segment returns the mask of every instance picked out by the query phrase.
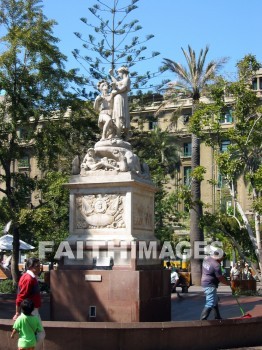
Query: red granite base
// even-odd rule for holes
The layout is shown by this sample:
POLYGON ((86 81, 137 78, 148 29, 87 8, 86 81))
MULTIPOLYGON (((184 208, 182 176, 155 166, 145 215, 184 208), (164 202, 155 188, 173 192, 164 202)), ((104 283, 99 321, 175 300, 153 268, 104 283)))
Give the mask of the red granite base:
POLYGON ((171 320, 170 275, 168 270, 145 270, 141 271, 111 270, 58 270, 56 271, 51 271, 51 316, 53 321, 78 321, 83 322, 87 321, 110 322, 144 322, 151 321, 158 322, 171 320))

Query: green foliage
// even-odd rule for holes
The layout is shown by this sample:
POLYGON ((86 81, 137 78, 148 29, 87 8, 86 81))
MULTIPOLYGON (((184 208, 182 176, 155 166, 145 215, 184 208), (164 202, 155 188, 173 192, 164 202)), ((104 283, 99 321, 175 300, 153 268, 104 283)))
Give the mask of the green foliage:
POLYGON ((169 193, 162 189, 156 194, 155 201, 155 231, 157 238, 161 240, 161 242, 168 241, 172 242, 174 237, 173 238, 174 232, 174 227, 179 225, 179 221, 183 218, 187 217, 187 213, 178 210, 178 204, 181 203, 181 199, 183 195, 183 190, 177 191, 173 191, 169 193))
POLYGON ((8 279, 6 280, 1 280, 0 283, 0 293, 7 294, 12 294, 16 293, 17 289, 18 288, 14 285, 12 280, 8 279))
POLYGON ((251 54, 248 54, 241 60, 237 63, 238 72, 239 78, 239 80, 244 81, 250 84, 251 82, 252 77, 257 70, 261 67, 261 65, 257 60, 255 56, 251 54))
POLYGON ((252 55, 247 55, 238 63, 240 80, 232 83, 219 79, 217 84, 212 85, 209 90, 210 96, 214 102, 208 105, 202 104, 198 105, 190 121, 190 130, 207 142, 205 143, 214 149, 218 166, 222 175, 230 182, 235 184, 237 179, 242 175, 256 193, 253 206, 257 211, 261 213, 261 167, 262 151, 261 147, 262 141, 261 130, 262 126, 261 109, 260 101, 253 90, 250 88, 254 72, 260 65, 252 55), (220 116, 224 114, 228 107, 224 98, 225 93, 230 95, 234 100, 232 108, 234 121, 234 127, 223 129, 220 120, 220 116), (220 145, 222 140, 230 140, 230 144, 225 152, 220 152, 220 145))
MULTIPOLYGON (((182 89, 183 93, 192 97, 193 102, 192 109, 192 113, 193 115, 198 108, 200 98, 207 85, 215 79, 216 74, 226 60, 227 59, 213 60, 207 63, 206 58, 209 50, 208 46, 200 50, 198 57, 189 44, 187 51, 182 48, 182 51, 185 59, 186 65, 183 65, 176 61, 164 58, 164 63, 169 70, 173 72, 178 79, 178 81, 171 86, 171 90, 182 89)), ((191 164, 193 175, 191 185, 192 202, 193 206, 190 211, 190 240, 193 247, 195 241, 204 240, 204 235, 201 224, 202 214, 202 202, 200 196, 201 192, 200 188, 203 177, 203 169, 199 169, 200 163, 200 144, 197 130, 200 130, 199 122, 191 129, 192 135, 192 145, 191 164)), ((201 274, 200 274, 202 262, 198 259, 193 259, 191 264, 192 278, 192 283, 200 284, 201 274)))
POLYGON ((260 296, 259 292, 257 292, 250 290, 244 290, 240 288, 236 288, 234 292, 232 292, 233 295, 238 296, 242 295, 243 297, 243 295, 248 296, 260 296))
POLYGON ((255 174, 251 177, 251 174, 248 176, 254 185, 254 186, 256 189, 258 194, 260 194, 260 195, 255 198, 252 204, 253 209, 260 215, 262 214, 262 195, 261 197, 262 187, 262 166, 261 164, 255 174))
POLYGON ((175 144, 175 138, 166 131, 162 131, 158 128, 156 128, 149 132, 142 132, 137 130, 133 130, 133 135, 131 139, 132 144, 136 153, 142 161, 146 161, 150 168, 150 172, 153 180, 156 185, 159 186, 164 183, 165 176, 169 174, 171 175, 175 170, 179 160, 179 156, 177 147, 175 144))
POLYGON ((69 111, 64 114, 58 115, 57 119, 47 119, 43 122, 41 130, 37 134, 35 138, 35 151, 39 168, 43 170, 54 170, 59 169, 63 171, 70 172, 72 159, 77 155, 82 156, 85 152, 92 144, 96 140, 95 131, 98 134, 97 118, 92 109, 90 102, 76 101, 72 105, 69 111))
MULTIPOLYGON (((69 217, 69 193, 64 185, 68 180, 68 176, 59 172, 48 172, 44 179, 40 180, 38 185, 43 197, 40 204, 37 208, 29 209, 23 209, 20 213, 20 227, 24 237, 34 245, 41 241, 54 241, 54 252, 62 240, 68 237, 69 217)), ((53 254, 49 254, 47 257, 51 262, 53 259, 53 254)))
POLYGON ((191 174, 191 177, 194 178, 199 181, 203 181, 204 179, 204 175, 206 172, 206 171, 205 167, 201 166, 199 166, 195 168, 194 169, 191 174))
MULTIPOLYGON (((229 215, 226 213, 217 212, 213 214, 205 211, 202 222, 206 230, 205 236, 213 241, 217 240, 223 243, 224 250, 225 250, 228 256, 232 258, 231 255, 232 248, 234 248, 234 243, 231 238, 232 237, 236 240, 245 256, 249 256, 253 261, 256 260, 251 241, 249 239, 247 231, 243 228, 240 228, 238 223, 234 217, 229 215)), ((241 216, 237 215, 239 220, 241 220, 241 216)))
POLYGON ((173 85, 174 90, 178 86, 184 90, 185 92, 190 94, 194 101, 198 101, 203 90, 206 86, 206 84, 211 82, 215 78, 216 74, 222 66, 226 61, 228 59, 224 58, 217 60, 213 60, 208 63, 206 61, 206 57, 210 48, 207 46, 203 49, 200 50, 198 57, 193 49, 188 44, 188 51, 182 48, 181 48, 187 64, 188 65, 184 66, 177 62, 170 59, 165 58, 164 61, 166 68, 173 72, 178 77, 179 81, 173 85))
POLYGON ((199 103, 196 107, 193 114, 190 119, 189 124, 189 131, 199 137, 203 140, 210 146, 211 146, 220 139, 220 135, 221 125, 220 121, 223 108, 220 104, 209 104, 199 103))
MULTIPOLYGON (((98 0, 94 6, 88 8, 92 16, 93 21, 91 22, 86 18, 82 17, 81 20, 86 27, 87 31, 87 36, 75 31, 75 35, 82 41, 82 50, 88 53, 83 55, 79 49, 74 49, 73 54, 76 59, 84 68, 88 75, 89 84, 95 89, 98 80, 107 79, 109 70, 114 69, 118 66, 125 66, 129 68, 140 63, 158 56, 159 52, 153 51, 150 55, 145 52, 147 48, 144 44, 153 38, 153 35, 148 35, 144 38, 136 34, 142 29, 137 19, 131 19, 132 13, 137 7, 138 0, 132 0, 128 1, 124 0, 107 0, 106 4, 98 0)), ((141 75, 134 71, 130 74, 133 88, 138 89, 140 85, 144 85, 153 77, 162 73, 163 69, 159 69, 157 73, 152 73, 148 71, 141 75)))
MULTIPOLYGON (((259 216, 261 213, 261 182, 262 136, 261 131, 262 125, 261 110, 261 103, 251 85, 254 74, 260 66, 253 55, 247 55, 238 63, 239 75, 238 81, 232 82, 228 82, 221 78, 208 88, 208 93, 212 103, 206 105, 201 103, 197 105, 190 121, 190 130, 203 140, 209 146, 213 148, 219 171, 231 189, 236 189, 232 193, 236 200, 238 192, 237 184, 237 180, 242 176, 249 187, 253 202, 253 208, 259 216), (231 108, 234 122, 233 127, 223 128, 219 119, 231 108), (220 150, 221 143, 224 139, 231 141, 226 150, 220 150), (230 96, 231 104, 227 104, 227 96, 230 96)), ((203 223, 208 229, 221 230, 222 234, 230 233, 240 245, 245 254, 255 259, 254 250, 247 231, 243 229, 239 230, 239 225, 243 225, 242 219, 238 213, 230 213, 238 216, 229 218, 230 212, 224 214, 221 207, 221 217, 216 218, 205 216, 203 223)), ((256 227, 251 220, 250 227, 256 227)))
POLYGON ((187 197, 188 189, 184 188, 178 189, 175 191, 168 192, 165 185, 175 173, 177 170, 179 159, 178 151, 173 137, 167 132, 157 128, 150 132, 143 132, 136 130, 133 131, 131 142, 134 148, 135 153, 139 156, 142 161, 147 163, 149 167, 152 180, 157 187, 157 191, 155 195, 155 232, 157 237, 162 241, 173 241, 174 226, 178 225, 179 220, 188 214, 178 211, 178 204, 187 197))
MULTIPOLYGON (((0 100, 0 165, 3 170, 0 175, 0 190, 5 197, 1 202, 0 218, 5 222, 12 220, 11 232, 14 237, 13 262, 16 267, 14 278, 17 283, 18 277, 18 270, 17 266, 19 251, 19 236, 29 235, 29 227, 20 227, 25 212, 29 212, 32 191, 39 190, 41 185, 38 178, 30 178, 30 162, 33 157, 37 157, 41 170, 63 168, 69 171, 69 166, 63 166, 64 157, 68 156, 70 165, 73 156, 82 152, 85 145, 84 138, 92 136, 93 118, 88 115, 91 113, 82 114, 83 109, 88 110, 88 106, 81 101, 76 86, 80 86, 85 83, 84 79, 78 76, 75 68, 69 71, 65 70, 66 57, 61 53, 57 45, 59 41, 53 34, 53 27, 56 23, 52 20, 48 20, 42 12, 42 0, 0 0, 0 22, 3 34, 1 38, 2 48, 0 56, 0 78, 3 95, 0 100), (83 121, 82 126, 78 132, 72 132, 75 126, 80 124, 81 116, 83 121), (20 160, 28 159, 26 167, 18 167, 20 160), (80 140, 80 145, 78 149, 74 146, 76 138, 80 140)), ((47 219, 53 215, 43 214, 47 219)), ((65 229, 61 229, 61 236, 65 229)), ((58 214, 55 219, 59 221, 58 214)), ((41 223, 45 228, 43 219, 41 223)))

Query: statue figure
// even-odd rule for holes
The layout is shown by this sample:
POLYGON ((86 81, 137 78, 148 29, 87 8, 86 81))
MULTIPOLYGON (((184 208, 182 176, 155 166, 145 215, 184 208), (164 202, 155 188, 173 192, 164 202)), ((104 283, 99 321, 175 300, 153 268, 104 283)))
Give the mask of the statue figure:
POLYGON ((130 90, 130 81, 128 68, 123 66, 117 70, 119 77, 116 79, 113 75, 113 68, 109 73, 112 80, 111 87, 108 81, 104 80, 99 81, 97 86, 101 94, 95 98, 94 105, 94 109, 99 112, 98 125, 102 131, 101 140, 97 142, 93 148, 89 148, 81 164, 79 158, 75 157, 72 164, 72 172, 74 175, 87 176, 97 176, 116 175, 129 172, 133 175, 140 177, 144 180, 150 179, 149 170, 147 164, 141 164, 139 158, 132 150, 130 143, 126 141, 129 135, 130 127, 130 117, 128 105, 128 93, 130 90))
POLYGON ((125 156, 127 160, 128 168, 129 171, 132 171, 138 174, 142 173, 141 172, 141 168, 140 163, 138 156, 131 151, 127 150, 129 151, 126 151, 125 156))
POLYGON ((104 140, 112 138, 112 137, 116 136, 116 128, 113 122, 112 117, 112 98, 111 94, 108 93, 109 87, 108 81, 102 80, 97 85, 101 93, 101 95, 97 96, 94 103, 94 108, 95 110, 100 112, 99 114, 98 125, 101 130, 102 128, 102 136, 101 140, 104 140))
POLYGON ((117 162, 119 169, 120 172, 126 172, 128 171, 128 167, 126 158, 124 154, 122 154, 122 152, 117 149, 116 148, 113 152, 114 158, 117 159, 117 162))
POLYGON ((93 148, 89 148, 86 155, 85 156, 81 165, 81 167, 84 171, 88 170, 92 170, 94 171, 100 169, 110 170, 111 169, 118 169, 117 165, 115 161, 106 157, 99 159, 95 156, 95 151, 93 148))
POLYGON ((128 93, 130 90, 130 83, 129 72, 127 67, 121 67, 117 70, 120 80, 117 80, 113 75, 113 70, 110 70, 109 74, 110 74, 113 83, 112 86, 112 92, 111 92, 113 99, 113 109, 112 118, 116 126, 117 130, 117 136, 121 138, 122 131, 124 134, 126 139, 128 139, 128 135, 130 128, 130 118, 128 104, 128 93))

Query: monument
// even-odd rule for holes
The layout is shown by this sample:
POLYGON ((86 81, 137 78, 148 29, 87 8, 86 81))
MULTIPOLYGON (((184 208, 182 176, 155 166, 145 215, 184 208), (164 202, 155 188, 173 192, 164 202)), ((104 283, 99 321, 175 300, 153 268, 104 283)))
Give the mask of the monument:
POLYGON ((133 322, 146 321, 169 321, 171 316, 170 283, 169 271, 163 269, 159 255, 159 243, 154 234, 154 196, 156 189, 151 180, 148 166, 140 161, 128 140, 130 129, 130 117, 128 107, 128 93, 130 89, 129 71, 125 66, 118 69, 119 79, 114 78, 112 70, 110 74, 112 80, 110 93, 108 81, 102 80, 97 85, 101 93, 94 102, 94 107, 99 113, 98 123, 102 134, 100 141, 89 149, 81 162, 76 158, 73 162, 72 176, 66 185, 70 191, 70 234, 67 241, 71 248, 73 255, 65 256, 57 271, 51 271, 51 312, 53 320, 133 322))

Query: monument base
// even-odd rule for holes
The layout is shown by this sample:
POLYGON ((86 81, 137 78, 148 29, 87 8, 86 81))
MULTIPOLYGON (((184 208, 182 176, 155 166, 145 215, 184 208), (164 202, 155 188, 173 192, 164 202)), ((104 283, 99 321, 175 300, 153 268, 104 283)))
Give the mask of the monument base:
POLYGON ((53 321, 77 321, 84 322, 88 321, 109 322, 152 322, 171 321, 170 277, 170 272, 167 270, 144 270, 140 271, 112 270, 86 270, 74 269, 72 270, 56 270, 51 271, 51 316, 53 321))

